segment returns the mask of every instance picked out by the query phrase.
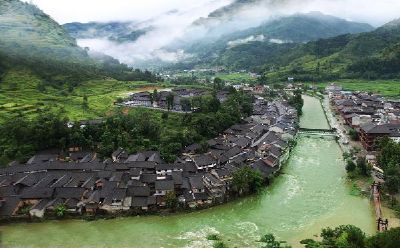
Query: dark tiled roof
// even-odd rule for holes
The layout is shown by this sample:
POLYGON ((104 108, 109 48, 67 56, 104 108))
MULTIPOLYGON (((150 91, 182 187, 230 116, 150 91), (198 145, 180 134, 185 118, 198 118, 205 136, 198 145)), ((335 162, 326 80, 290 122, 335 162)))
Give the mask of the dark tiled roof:
POLYGON ((142 174, 140 180, 141 182, 148 183, 154 183, 156 181, 157 177, 157 175, 153 174, 142 174))
POLYGON ((28 187, 30 188, 25 188, 22 192, 20 196, 23 199, 36 199, 51 198, 53 195, 54 188, 53 190, 53 188, 33 187, 28 187))
POLYGON ((148 205, 148 197, 144 196, 146 197, 133 197, 131 202, 131 206, 134 207, 147 207, 148 205))
POLYGON ((173 190, 174 188, 174 181, 172 180, 159 180, 155 182, 155 189, 158 190, 173 190))
POLYGON ((368 123, 359 127, 366 133, 371 134, 384 134, 394 136, 400 136, 400 124, 387 124, 377 125, 373 123, 368 123))
POLYGON ((13 216, 12 215, 13 213, 16 209, 20 201, 20 198, 15 196, 13 197, 9 197, 3 199, 5 200, 0 203, 0 216, 5 217, 13 216))
POLYGON ((133 187, 129 186, 127 190, 127 196, 150 196, 150 188, 147 186, 137 187, 133 187))
POLYGON ((191 176, 193 177, 189 177, 189 182, 191 186, 191 188, 200 189, 204 189, 204 185, 202 176, 191 176))
POLYGON ((85 191, 87 190, 83 188, 71 187, 65 187, 63 188, 56 188, 54 194, 54 198, 65 198, 63 199, 73 198, 80 199, 85 191))
POLYGON ((203 166, 210 165, 216 163, 215 159, 213 158, 208 154, 205 154, 201 155, 194 157, 194 162, 195 162, 197 166, 203 166))

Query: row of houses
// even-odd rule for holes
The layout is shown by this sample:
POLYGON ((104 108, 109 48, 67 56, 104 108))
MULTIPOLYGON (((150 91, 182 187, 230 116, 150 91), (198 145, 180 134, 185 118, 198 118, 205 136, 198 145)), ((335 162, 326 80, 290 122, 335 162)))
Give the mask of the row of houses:
POLYGON ((368 151, 372 151, 376 148, 375 142, 379 137, 387 136, 398 142, 400 141, 400 102, 386 100, 382 97, 378 95, 369 94, 365 92, 359 92, 343 91, 339 86, 331 85, 327 87, 330 99, 332 105, 337 114, 341 116, 347 125, 356 131, 364 148, 368 151))
MULTIPOLYGON (((161 91, 156 93, 156 94, 145 91, 131 94, 127 100, 122 103, 123 106, 127 106, 132 107, 136 106, 156 108, 163 109, 167 109, 169 108, 174 111, 181 112, 191 112, 195 110, 191 105, 189 98, 203 96, 211 93, 207 90, 203 89, 191 88, 175 88, 170 91, 161 91)), ((221 102, 224 102, 228 98, 229 92, 227 91, 218 91, 216 94, 217 99, 221 102)))
POLYGON ((93 152, 74 152, 70 154, 68 162, 60 160, 57 154, 36 154, 26 164, 9 166, 0 170, 0 218, 6 218, 24 216, 40 217, 56 213, 62 205, 70 215, 88 214, 93 215, 101 213, 107 214, 128 211, 156 211, 166 207, 171 199, 182 206, 192 208, 228 201, 233 173, 246 165, 259 171, 266 180, 280 169, 282 162, 288 157, 289 143, 295 136, 298 119, 296 111, 283 101, 266 102, 259 98, 254 105, 254 114, 239 124, 233 126, 226 130, 219 136, 207 142, 208 147, 205 153, 199 153, 205 149, 199 144, 193 144, 185 148, 181 156, 173 163, 165 163, 158 151, 146 151, 135 154, 129 154, 122 148, 115 151, 109 159, 101 162, 93 152))

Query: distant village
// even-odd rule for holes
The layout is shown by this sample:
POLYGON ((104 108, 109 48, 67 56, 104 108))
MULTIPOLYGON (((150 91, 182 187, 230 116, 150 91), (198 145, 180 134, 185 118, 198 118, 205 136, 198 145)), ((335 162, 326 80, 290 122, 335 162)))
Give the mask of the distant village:
POLYGON ((376 139, 383 137, 388 137, 399 143, 400 139, 400 102, 396 101, 386 100, 379 95, 369 94, 365 92, 360 92, 344 91, 342 87, 332 84, 326 87, 326 91, 329 95, 331 105, 336 114, 341 117, 347 127, 347 131, 353 130, 358 137, 364 149, 368 152, 367 156, 368 162, 375 165, 376 155, 376 139))
MULTIPOLYGON (((140 214, 151 211, 157 211, 168 208, 168 198, 172 193, 183 208, 200 208, 224 202, 230 199, 232 176, 237 170, 246 166, 258 171, 266 181, 280 170, 283 162, 288 158, 292 140, 296 136, 298 124, 297 112, 283 100, 267 101, 257 93, 262 93, 265 88, 251 88, 255 98, 253 105, 253 114, 238 124, 231 126, 219 136, 207 141, 206 153, 200 143, 187 146, 177 160, 171 164, 165 164, 158 151, 145 151, 130 155, 122 148, 115 151, 110 159, 100 160, 94 152, 71 152, 67 158, 61 157, 56 153, 41 153, 34 156, 25 164, 9 166, 0 170, 0 218, 17 218, 54 216, 58 206, 63 205, 70 216, 112 214, 123 212, 140 214)), ((152 99, 150 93, 144 92, 134 94, 121 104, 128 106, 144 106, 179 111, 194 111, 184 104, 186 98, 204 94, 204 90, 183 88, 165 92, 159 92, 157 99, 152 99)), ((221 91, 216 94, 220 101, 224 101, 228 92, 221 91)), ((96 122, 88 122, 84 125, 96 125, 96 122)), ((241 88, 246 86, 236 86, 241 88)))
MULTIPOLYGON (((152 92, 145 91, 131 94, 128 98, 121 102, 116 104, 121 106, 132 107, 140 107, 156 109, 161 110, 166 110, 179 113, 189 113, 198 111, 198 106, 193 106, 192 101, 188 100, 192 98, 204 96, 210 94, 210 90, 206 89, 192 88, 175 88, 170 90, 163 90, 152 92)), ((265 87, 263 86, 233 85, 231 86, 237 90, 242 90, 250 93, 263 94, 265 87)), ((220 90, 216 92, 216 97, 220 103, 225 102, 231 92, 225 90, 220 90)))

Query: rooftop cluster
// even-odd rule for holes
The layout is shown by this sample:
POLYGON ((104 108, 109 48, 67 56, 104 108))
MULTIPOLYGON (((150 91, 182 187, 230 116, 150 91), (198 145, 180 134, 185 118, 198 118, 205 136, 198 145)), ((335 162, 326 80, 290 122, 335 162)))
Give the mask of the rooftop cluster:
POLYGON ((400 102, 387 100, 380 96, 366 93, 367 92, 359 92, 343 91, 340 86, 330 85, 325 89, 329 92, 329 96, 336 112, 342 116, 348 126, 354 129, 364 148, 368 151, 376 150, 376 142, 377 138, 386 136, 396 141, 400 141, 400 102))
POLYGON ((253 104, 254 113, 239 124, 233 125, 217 137, 208 141, 207 144, 193 144, 186 147, 181 155, 173 164, 164 162, 158 151, 145 151, 130 155, 122 148, 117 150, 106 160, 99 160, 94 152, 75 152, 70 154, 69 161, 64 161, 56 154, 36 154, 25 165, 13 165, 0 170, 0 218, 27 216, 41 217, 56 214, 62 211, 72 215, 126 212, 130 211, 141 212, 170 208, 177 205, 190 208, 205 206, 226 201, 232 193, 232 182, 235 172, 244 168, 250 168, 259 172, 266 181, 271 176, 280 169, 283 160, 287 158, 291 140, 295 137, 298 119, 296 111, 284 101, 267 102, 258 96, 253 104))

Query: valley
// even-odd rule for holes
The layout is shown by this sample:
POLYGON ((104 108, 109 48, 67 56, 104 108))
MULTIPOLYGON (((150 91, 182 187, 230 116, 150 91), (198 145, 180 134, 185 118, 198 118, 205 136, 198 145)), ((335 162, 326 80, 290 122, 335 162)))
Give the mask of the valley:
MULTIPOLYGON (((93 221, 89 222, 73 220, 69 221, 48 221, 44 223, 26 224, 16 224, 0 227, 3 237, 4 244, 11 247, 31 246, 50 247, 73 247, 82 244, 88 247, 94 247, 100 245, 121 247, 126 246, 157 247, 161 244, 165 247, 212 247, 212 241, 206 239, 208 234, 218 234, 229 247, 239 246, 252 247, 259 247, 256 242, 260 235, 271 232, 295 247, 301 247, 298 242, 319 232, 322 227, 344 224, 353 224, 362 228, 366 233, 373 234, 375 227, 372 209, 368 199, 350 194, 351 187, 346 183, 346 174, 341 156, 342 152, 334 140, 329 139, 311 138, 300 135, 297 145, 283 169, 283 174, 276 179, 271 186, 254 196, 248 197, 209 209, 183 214, 176 214, 164 216, 145 216, 93 221), (44 240, 42 235, 48 235, 53 238, 44 240), (19 239, 20 235, 24 235, 25 239, 19 239)), ((300 127, 317 128, 323 128, 328 125, 319 102, 316 98, 305 97, 304 115, 301 120, 300 127)))
POLYGON ((224 248, 231 247, 302 248, 398 248, 400 243, 400 2, 389 0, 364 0, 362 8, 352 0, 335 1, 315 0, 245 0, 85 1, 78 3, 65 0, 0 0, 0 247, 177 247, 224 248))

